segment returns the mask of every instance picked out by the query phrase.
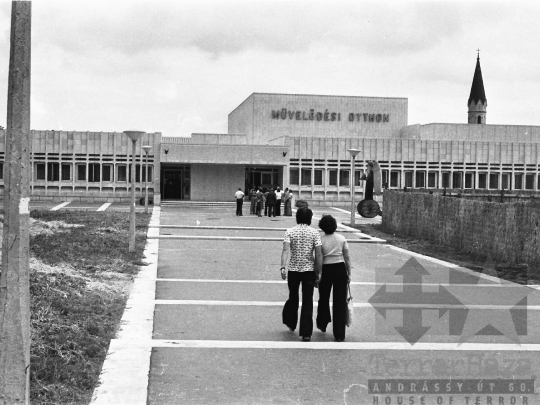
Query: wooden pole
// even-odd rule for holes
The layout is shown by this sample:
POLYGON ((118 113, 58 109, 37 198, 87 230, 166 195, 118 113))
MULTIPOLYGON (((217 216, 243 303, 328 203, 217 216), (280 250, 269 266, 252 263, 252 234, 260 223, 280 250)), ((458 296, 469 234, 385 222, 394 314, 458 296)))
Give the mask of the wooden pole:
POLYGON ((30 184, 29 177, 30 169, 29 164, 30 108, 31 16, 31 1, 12 1, 12 10, 8 83, 7 121, 4 186, 4 216, 2 254, 2 268, 0 278, 0 404, 29 404, 30 343, 29 244, 29 194, 30 184))

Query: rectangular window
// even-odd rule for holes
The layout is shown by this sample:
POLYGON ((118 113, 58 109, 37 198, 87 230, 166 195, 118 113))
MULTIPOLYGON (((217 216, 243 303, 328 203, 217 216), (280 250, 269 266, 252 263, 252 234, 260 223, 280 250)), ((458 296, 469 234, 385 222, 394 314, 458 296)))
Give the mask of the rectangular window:
POLYGON ((99 182, 100 180, 100 164, 96 163, 90 163, 88 166, 88 181, 91 182, 99 182))
POLYGON ((323 184, 323 170, 321 169, 315 169, 314 172, 314 185, 318 186, 322 186, 323 184))
POLYGON ((152 182, 153 180, 153 167, 154 166, 150 165, 148 167, 148 173, 147 180, 148 182, 152 182))
POLYGON ((120 165, 118 166, 117 167, 117 181, 122 182, 128 181, 127 180, 127 175, 126 166, 124 165, 120 165))
POLYGON ((36 163, 36 167, 35 165, 36 171, 36 180, 45 180, 45 163, 36 163))
POLYGON ((449 172, 446 172, 442 173, 442 187, 445 188, 449 188, 450 186, 450 174, 449 172))
POLYGON ((429 172, 428 175, 428 187, 431 188, 437 188, 438 186, 438 173, 436 172, 429 172))
POLYGON ((81 181, 85 181, 86 179, 86 165, 78 164, 77 167, 77 180, 81 181))
POLYGON ((529 190, 533 190, 534 188, 534 174, 527 174, 525 177, 525 189, 529 190))
POLYGON ((466 173, 465 176, 465 188, 470 189, 474 188, 474 173, 466 173))
POLYGON ((0 162, 0 179, 3 179, 3 163, 0 162))
MULTIPOLYGON (((137 183, 141 182, 141 165, 137 164, 136 163, 135 170, 135 182, 137 183)), ((128 171, 129 173, 129 181, 131 182, 132 177, 131 176, 132 166, 130 163, 128 171)), ((260 183, 260 179, 258 182, 260 183)))
POLYGON ((458 188, 462 188, 462 173, 460 172, 454 172, 452 175, 452 188, 456 189, 458 188))
MULTIPOLYGON (((364 170, 362 169, 358 170, 355 170, 355 186, 360 186, 362 185, 361 180, 364 173, 364 170)), ((383 186, 385 182, 383 178, 383 186)), ((383 176, 384 178, 384 174, 383 172, 383 176)))
POLYGON ((417 171, 415 175, 416 187, 417 188, 425 188, 425 172, 421 171, 417 171))
POLYGON ((389 184, 389 177, 388 179, 389 171, 387 170, 382 170, 382 187, 386 189, 388 188, 389 184))
POLYGON ((47 180, 50 181, 59 181, 59 163, 47 163, 47 180))
POLYGON ((62 166, 61 171, 62 169, 61 175, 61 179, 64 180, 71 180, 71 165, 69 164, 62 164, 62 166))
POLYGON ((486 189, 487 187, 487 174, 485 173, 480 173, 478 177, 478 188, 481 189, 486 189))
POLYGON ((289 184, 294 185, 298 185, 299 183, 299 169, 290 169, 289 176, 289 184))
POLYGON ((344 170, 340 169, 339 172, 340 173, 339 178, 340 176, 339 185, 342 186, 349 186, 350 184, 349 178, 350 174, 350 170, 344 170))
POLYGON ((102 181, 106 182, 110 182, 112 178, 111 174, 112 172, 112 165, 108 164, 104 164, 102 167, 102 181))
POLYGON ((413 172, 411 171, 406 171, 405 174, 405 187, 413 187, 413 172))
POLYGON ((489 188, 492 189, 498 189, 499 185, 498 186, 499 174, 497 173, 491 173, 489 176, 489 188))
POLYGON ((510 182, 511 178, 511 174, 509 173, 503 173, 502 176, 502 189, 508 190, 511 188, 511 184, 510 182))
POLYGON ((514 189, 519 190, 523 189, 523 174, 517 173, 514 177, 514 189))
POLYGON ((391 171, 390 174, 390 187, 394 187, 399 188, 400 186, 400 172, 395 171, 391 171))
POLYGON ((311 169, 302 169, 302 185, 311 185, 311 169))
POLYGON ((337 186, 338 183, 337 178, 337 170, 329 170, 329 185, 333 186, 337 186))

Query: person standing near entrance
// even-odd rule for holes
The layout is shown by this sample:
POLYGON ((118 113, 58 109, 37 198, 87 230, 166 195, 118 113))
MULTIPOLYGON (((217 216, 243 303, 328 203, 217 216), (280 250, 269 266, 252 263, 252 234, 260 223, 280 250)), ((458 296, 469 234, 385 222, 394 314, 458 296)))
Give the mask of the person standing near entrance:
POLYGON ((250 198, 250 204, 251 202, 250 209, 250 214, 256 214, 256 193, 257 191, 255 186, 253 187, 252 187, 249 194, 250 198))
POLYGON ((264 191, 263 195, 264 199, 264 215, 267 216, 268 214, 268 206, 267 202, 269 191, 269 190, 265 188, 264 191))
POLYGON ((291 207, 292 199, 292 191, 291 193, 287 187, 285 190, 282 198, 284 202, 284 216, 292 216, 292 211, 291 207))
POLYGON ((258 217, 262 217, 261 213, 263 206, 263 201, 264 197, 262 192, 262 188, 260 186, 256 194, 256 212, 258 217))
POLYGON ((272 187, 267 197, 267 199, 268 217, 274 216, 275 218, 275 209, 276 199, 276 195, 272 187))
POLYGON ((283 192, 280 189, 280 187, 277 187, 276 196, 276 204, 275 206, 276 216, 280 216, 281 214, 281 205, 283 192))
POLYGON ((236 206, 236 216, 243 216, 242 211, 244 194, 241 189, 240 187, 236 193, 235 192, 236 206))

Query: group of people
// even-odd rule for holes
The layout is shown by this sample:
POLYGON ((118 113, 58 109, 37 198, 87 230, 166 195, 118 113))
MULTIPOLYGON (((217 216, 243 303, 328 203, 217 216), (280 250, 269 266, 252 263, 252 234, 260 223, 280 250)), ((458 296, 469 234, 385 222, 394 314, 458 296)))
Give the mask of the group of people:
POLYGON ((339 342, 344 341, 347 318, 347 294, 351 277, 351 264, 348 244, 344 236, 336 233, 337 221, 330 215, 324 215, 319 222, 319 227, 325 234, 321 236, 318 231, 310 226, 313 214, 309 208, 299 208, 296 213, 297 226, 286 230, 281 258, 281 272, 282 278, 287 280, 289 291, 289 297, 285 304, 282 314, 283 322, 291 332, 295 330, 298 322, 299 292, 300 283, 302 287, 302 305, 300 317, 299 334, 304 341, 310 341, 313 330, 313 298, 314 288, 319 288, 319 297, 316 321, 316 325, 319 330, 326 332, 327 325, 332 321, 334 338, 339 342), (329 303, 330 294, 333 287, 333 313, 331 314, 329 303))
MULTIPOLYGON (((254 187, 249 191, 250 205, 250 214, 262 217, 262 213, 264 208, 264 216, 272 217, 281 216, 281 207, 283 202, 283 216, 292 216, 292 204, 293 196, 292 191, 287 188, 283 191, 278 186, 274 192, 273 188, 263 191, 262 187, 254 187)), ((237 204, 236 215, 238 216, 242 216, 242 210, 243 200, 245 195, 240 188, 235 194, 237 204)))

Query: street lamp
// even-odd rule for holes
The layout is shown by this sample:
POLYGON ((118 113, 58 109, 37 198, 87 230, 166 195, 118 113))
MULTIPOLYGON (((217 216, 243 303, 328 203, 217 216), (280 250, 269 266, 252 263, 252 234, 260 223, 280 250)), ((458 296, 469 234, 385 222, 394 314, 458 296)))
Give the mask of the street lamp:
POLYGON ((129 252, 135 252, 135 184, 136 162, 136 141, 146 132, 140 131, 136 131, 123 131, 132 141, 132 158, 131 181, 130 218, 130 227, 129 252))
POLYGON ((348 149, 347 151, 350 153, 351 157, 351 213, 351 220, 350 225, 353 226, 355 225, 355 159, 359 152, 360 154, 360 150, 356 149, 348 149))
POLYGON ((146 156, 145 171, 144 188, 145 186, 145 214, 149 213, 148 212, 148 189, 147 185, 148 169, 148 154, 152 146, 148 145, 143 145, 142 148, 144 151, 146 156))

